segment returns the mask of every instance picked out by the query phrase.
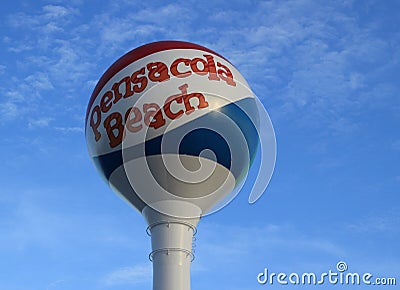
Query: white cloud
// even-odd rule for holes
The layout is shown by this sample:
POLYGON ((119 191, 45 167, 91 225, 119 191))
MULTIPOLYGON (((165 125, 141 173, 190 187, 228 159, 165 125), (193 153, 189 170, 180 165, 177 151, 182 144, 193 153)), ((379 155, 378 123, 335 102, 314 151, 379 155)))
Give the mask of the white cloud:
POLYGON ((73 9, 58 5, 44 5, 42 9, 44 13, 43 17, 53 19, 58 19, 61 17, 67 16, 74 13, 74 11, 73 9))
POLYGON ((388 210, 387 212, 380 214, 366 216, 359 220, 351 224, 348 224, 347 227, 350 230, 362 234, 376 234, 383 233, 387 234, 399 232, 400 228, 400 216, 397 211, 393 210, 388 210))
MULTIPOLYGON (((213 49, 229 58, 237 66, 265 100, 274 102, 275 109, 282 118, 304 116, 304 123, 324 127, 337 134, 352 132, 360 127, 348 111, 358 111, 367 106, 392 106, 395 113, 399 111, 398 102, 389 102, 391 96, 397 96, 398 84, 376 83, 375 78, 391 70, 399 58, 392 59, 388 44, 371 32, 371 26, 361 27, 348 10, 312 1, 288 1, 284 5, 279 1, 254 1, 249 13, 217 8, 215 4, 189 1, 176 4, 162 4, 155 8, 135 8, 130 0, 121 5, 119 1, 113 1, 114 11, 106 7, 97 9, 97 15, 81 14, 78 10, 59 5, 46 5, 40 10, 14 15, 7 20, 10 30, 2 39, 3 45, 19 59, 15 70, 10 62, 0 68, 6 82, 1 84, 0 122, 11 121, 29 111, 28 123, 31 128, 52 126, 55 133, 82 134, 84 129, 71 123, 72 116, 82 113, 98 77, 121 53, 149 41, 168 38, 178 38, 200 43, 213 49), (56 126, 55 113, 69 115, 63 123, 56 126)), ((193 272, 215 269, 215 264, 202 262, 204 256, 213 261, 223 261, 237 265, 242 262, 241 258, 266 253, 285 255, 288 251, 311 260, 309 253, 338 257, 347 254, 339 240, 319 234, 315 235, 283 225, 267 225, 256 227, 226 227, 205 225, 199 235, 193 272)), ((132 241, 113 232, 110 225, 100 235, 93 225, 106 226, 108 218, 100 218, 87 225, 83 237, 76 234, 76 226, 93 217, 55 211, 46 207, 47 201, 37 204, 37 197, 33 197, 15 207, 9 220, 10 226, 2 227, 2 246, 13 251, 22 248, 30 250, 39 245, 47 251, 68 249, 80 239, 96 245, 99 240, 122 245, 133 245, 132 241)), ((151 265, 139 265, 117 269, 105 276, 101 283, 107 286, 132 285, 151 281, 151 265)), ((346 228, 364 234, 390 232, 398 233, 399 225, 398 217, 380 216, 357 221, 346 228)), ((322 166, 342 166, 340 162, 327 160, 322 166)), ((26 143, 37 143, 37 139, 25 139, 26 143)), ((399 150, 399 141, 395 141, 392 148, 399 150)), ((56 281, 47 288, 56 288, 60 282, 56 281)), ((71 196, 70 191, 59 196, 71 196)), ((396 48, 398 43, 393 40, 392 46, 396 48)), ((36 144, 35 148, 43 148, 42 144, 36 144)), ((58 196, 52 190, 49 196, 58 196)))
POLYGON ((29 51, 34 49, 34 46, 27 41, 26 43, 21 43, 9 45, 7 49, 11 52, 18 53, 26 51, 29 51))
POLYGON ((356 130, 358 129, 359 125, 355 121, 351 120, 350 119, 343 116, 344 117, 340 117, 335 120, 330 121, 330 123, 329 128, 332 129, 334 134, 345 134, 352 133, 356 130))
POLYGON ((54 128, 58 131, 60 131, 64 133, 83 133, 84 131, 83 127, 56 127, 54 128))
POLYGON ((365 76, 361 74, 356 72, 351 72, 349 78, 349 84, 350 88, 354 90, 355 89, 363 88, 365 85, 365 76))
POLYGON ((144 264, 146 265, 139 264, 141 265, 136 265, 132 267, 128 267, 120 268, 108 274, 104 277, 102 281, 106 286, 127 285, 134 285, 142 283, 151 281, 152 275, 152 268, 151 264, 144 264))
POLYGON ((57 280, 53 282, 48 285, 45 290, 57 289, 58 285, 59 285, 65 282, 65 280, 57 280))
POLYGON ((26 84, 34 89, 39 90, 49 90, 54 89, 54 87, 49 78, 47 74, 43 72, 37 72, 35 73, 30 75, 25 78, 26 84))
MULTIPOLYGON (((208 40, 206 44, 227 56, 249 80, 259 97, 268 102, 273 102, 280 115, 287 119, 307 116, 306 119, 298 124, 320 126, 331 130, 336 133, 351 132, 358 128, 353 123, 354 116, 348 112, 358 114, 370 106, 371 102, 381 95, 373 88, 376 84, 375 76, 391 70, 395 64, 394 51, 390 51, 387 40, 374 33, 377 23, 366 26, 361 26, 355 14, 348 9, 349 3, 336 3, 336 5, 326 5, 307 0, 303 1, 287 1, 284 6, 280 1, 257 2, 248 14, 228 10, 216 14, 210 13, 206 16, 208 22, 218 21, 219 27, 206 26, 195 34, 208 40), (368 70, 363 69, 367 66, 368 70)), ((385 106, 389 106, 389 101, 384 101, 385 106)))
POLYGON ((7 20, 8 25, 9 25, 14 28, 23 27, 36 26, 39 22, 39 18, 34 17, 27 14, 25 13, 20 12, 13 14, 8 17, 7 20))
POLYGON ((190 13, 191 11, 187 8, 185 4, 181 3, 175 3, 171 4, 161 5, 157 7, 147 8, 140 10, 135 18, 140 22, 145 22, 154 23, 160 25, 167 26, 171 25, 172 20, 177 21, 180 23, 184 23, 192 18, 190 13))
MULTIPOLYGON (((348 12, 348 3, 339 3, 335 6, 319 4, 314 1, 298 1, 288 1, 284 6, 280 1, 258 2, 247 8, 248 12, 221 8, 219 3, 210 4, 208 8, 202 4, 182 2, 150 6, 133 4, 128 1, 111 3, 99 9, 99 13, 83 19, 78 9, 63 5, 45 5, 40 10, 27 13, 18 13, 8 18, 8 24, 15 29, 22 27, 40 34, 26 35, 22 42, 9 35, 2 38, 9 50, 19 53, 28 50, 35 51, 38 55, 27 57, 20 61, 48 78, 37 79, 38 90, 62 86, 70 96, 84 83, 97 79, 102 71, 122 53, 146 42, 168 38, 179 38, 197 42, 216 50, 230 59, 248 79, 260 98, 273 103, 269 109, 280 113, 277 119, 305 118, 297 124, 312 124, 326 128, 340 134, 355 131, 357 127, 348 111, 357 113, 370 104, 372 99, 380 97, 382 90, 371 86, 374 75, 390 69, 396 60, 386 62, 381 60, 389 45, 372 33, 374 23, 365 27, 359 25, 354 15, 348 12), (374 67, 368 71, 358 69, 353 63, 374 67), (136 13, 124 13, 133 9, 136 13), (194 16, 192 10, 198 11, 194 16)), ((393 95, 396 90, 386 91, 385 95, 393 95)))
MULTIPOLYGON (((206 255, 212 259, 217 259, 226 263, 238 263, 242 259, 239 257, 246 257, 267 251, 271 253, 290 253, 294 252, 298 255, 308 255, 311 251, 314 255, 339 257, 344 254, 345 250, 339 245, 325 237, 312 235, 305 232, 301 232, 288 225, 266 224, 268 225, 257 227, 249 227, 226 225, 207 225, 202 227, 199 239, 198 253, 202 255, 206 255)), ((207 268, 212 269, 212 265, 207 268)))
POLYGON ((8 121, 17 118, 20 112, 18 109, 18 105, 12 102, 8 101, 0 104, 0 121, 8 121))
POLYGON ((49 65, 48 69, 52 77, 58 81, 58 85, 64 87, 66 86, 71 87, 71 84, 78 84, 82 83, 87 80, 91 68, 94 64, 85 59, 86 55, 89 52, 84 52, 82 47, 78 47, 75 45, 75 41, 69 40, 59 40, 56 44, 56 46, 53 51, 55 52, 54 58, 50 60, 51 64, 49 65))
POLYGON ((50 32, 45 28, 50 24, 58 29, 54 30, 62 30, 61 27, 69 17, 78 13, 78 10, 68 7, 57 5, 46 5, 42 7, 42 12, 29 12, 31 13, 20 12, 7 16, 7 22, 11 27, 16 28, 25 27, 23 28, 28 28, 42 32, 50 32))
MULTIPOLYGON (((88 202, 84 197, 80 202, 78 197, 66 194, 62 186, 32 188, 32 184, 26 185, 27 189, 23 185, 18 185, 18 195, 12 194, 15 190, 12 185, 2 188, 0 197, 1 216, 5 214, 7 219, 0 219, 0 233, 2 240, 0 250, 18 254, 44 247, 48 253, 56 253, 61 249, 68 251, 75 249, 90 247, 94 244, 102 249, 113 248, 124 249, 134 252, 136 247, 143 247, 148 244, 141 245, 142 240, 136 240, 122 231, 121 220, 114 215, 108 216, 104 212, 98 213, 87 210, 87 206, 82 206, 81 210, 70 205, 81 202, 88 202)), ((139 222, 135 230, 145 233, 139 222)), ((32 144, 35 140, 30 140, 32 144)))
POLYGON ((94 16, 89 25, 96 30, 100 37, 100 41, 97 48, 97 54, 102 55, 108 55, 123 52, 134 47, 145 43, 159 39, 168 38, 179 38, 182 33, 189 37, 192 33, 192 17, 190 17, 190 9, 186 8, 186 3, 175 4, 155 5, 152 8, 147 5, 143 8, 138 8, 138 5, 128 2, 120 3, 115 1, 110 7, 106 7, 104 13, 94 16), (125 11, 135 9, 135 13, 125 13, 125 11), (118 17, 118 21, 114 20, 118 17))
POLYGON ((28 124, 28 128, 32 129, 35 128, 39 128, 48 127, 50 122, 54 119, 53 118, 43 117, 45 118, 41 118, 34 120, 30 120, 28 124))

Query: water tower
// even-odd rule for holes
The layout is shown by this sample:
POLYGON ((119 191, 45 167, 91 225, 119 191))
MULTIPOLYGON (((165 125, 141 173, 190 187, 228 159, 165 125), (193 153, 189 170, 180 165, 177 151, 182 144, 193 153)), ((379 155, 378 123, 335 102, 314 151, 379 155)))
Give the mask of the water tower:
MULTIPOLYGON (((269 118, 260 113, 259 103, 243 77, 229 61, 214 51, 193 43, 174 41, 162 41, 144 45, 125 54, 107 69, 98 82, 91 96, 86 113, 86 139, 90 156, 99 172, 110 187, 143 215, 148 224, 147 232, 151 236, 152 250, 149 256, 153 263, 153 290, 190 290, 190 264, 194 257, 192 250, 192 239, 196 232, 196 225, 201 217, 220 208, 229 202, 238 191, 238 186, 242 185, 260 145, 261 135, 268 133, 271 151, 275 154, 275 140, 269 118), (260 130, 267 123, 267 129, 260 130)), ((263 191, 272 173, 275 158, 273 154, 265 173, 261 187, 263 191)))

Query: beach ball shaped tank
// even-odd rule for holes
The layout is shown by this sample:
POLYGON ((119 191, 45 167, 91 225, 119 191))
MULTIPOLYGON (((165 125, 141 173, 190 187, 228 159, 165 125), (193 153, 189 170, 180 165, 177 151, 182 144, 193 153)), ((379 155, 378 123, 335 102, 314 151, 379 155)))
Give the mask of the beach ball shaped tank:
POLYGON ((196 44, 178 41, 161 41, 141 46, 125 54, 107 69, 95 87, 87 107, 85 135, 90 156, 99 172, 111 188, 141 212, 146 205, 152 206, 164 201, 174 201, 192 204, 199 208, 201 216, 208 213, 218 204, 228 199, 239 183, 243 181, 255 156, 259 142, 257 128, 259 120, 255 97, 243 76, 227 59, 212 50, 196 44))

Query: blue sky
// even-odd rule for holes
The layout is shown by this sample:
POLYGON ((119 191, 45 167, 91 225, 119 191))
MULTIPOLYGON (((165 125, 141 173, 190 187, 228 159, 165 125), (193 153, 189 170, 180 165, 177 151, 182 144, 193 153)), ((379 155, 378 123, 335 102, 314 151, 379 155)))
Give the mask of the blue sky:
POLYGON ((140 45, 157 40, 173 39, 199 43, 227 57, 241 72, 269 112, 277 137, 277 161, 274 175, 266 192, 253 206, 247 203, 248 194, 243 193, 221 211, 206 217, 199 223, 196 245, 196 258, 192 265, 192 289, 224 289, 241 290, 286 287, 279 285, 259 285, 255 277, 266 267, 273 272, 324 272, 335 268, 338 261, 345 261, 351 271, 370 272, 376 277, 396 277, 400 284, 400 157, 400 38, 398 14, 399 1, 206 1, 39 1, 3 1, 0 5, 0 128, 1 132, 0 249, 0 290, 95 289, 151 289, 150 239, 145 232, 146 225, 142 217, 108 188, 98 175, 88 156, 84 135, 84 120, 87 103, 96 82, 107 68, 124 53, 140 45))

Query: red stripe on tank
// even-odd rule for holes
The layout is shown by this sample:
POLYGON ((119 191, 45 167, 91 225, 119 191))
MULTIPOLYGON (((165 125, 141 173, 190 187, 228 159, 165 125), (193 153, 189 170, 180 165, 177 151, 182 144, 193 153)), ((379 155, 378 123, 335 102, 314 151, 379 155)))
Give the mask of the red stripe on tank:
POLYGON ((220 57, 229 62, 227 59, 215 52, 207 48, 200 45, 187 42, 177 41, 160 41, 147 44, 134 49, 124 55, 115 62, 107 69, 98 82, 95 87, 88 104, 86 114, 85 124, 86 125, 89 114, 91 108, 100 91, 109 80, 122 69, 134 62, 149 55, 162 51, 176 49, 195 49, 200 50, 211 53, 220 57))

